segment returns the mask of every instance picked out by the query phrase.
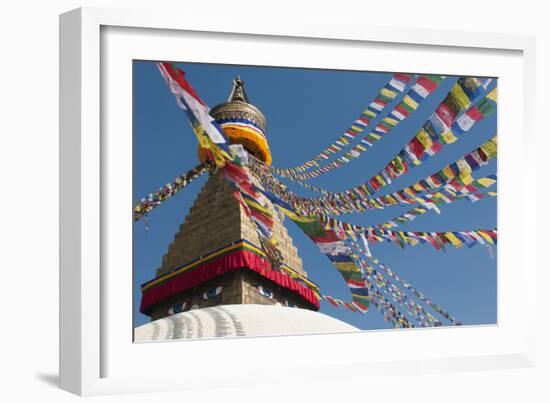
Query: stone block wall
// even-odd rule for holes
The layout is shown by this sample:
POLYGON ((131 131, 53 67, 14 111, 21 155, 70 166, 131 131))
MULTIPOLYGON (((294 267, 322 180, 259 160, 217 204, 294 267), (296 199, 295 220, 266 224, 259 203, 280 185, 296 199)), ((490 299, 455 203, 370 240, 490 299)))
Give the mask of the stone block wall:
MULTIPOLYGON (((225 247, 238 240, 244 239, 259 247, 260 243, 255 225, 247 216, 240 204, 233 196, 233 191, 225 179, 215 173, 208 180, 199 193, 184 222, 168 248, 168 252, 164 255, 161 266, 156 272, 157 276, 165 274, 174 269, 189 263, 218 249, 225 247)), ((306 275, 298 252, 272 204, 268 202, 274 218, 273 236, 283 257, 285 263, 290 267, 301 274, 306 275)))

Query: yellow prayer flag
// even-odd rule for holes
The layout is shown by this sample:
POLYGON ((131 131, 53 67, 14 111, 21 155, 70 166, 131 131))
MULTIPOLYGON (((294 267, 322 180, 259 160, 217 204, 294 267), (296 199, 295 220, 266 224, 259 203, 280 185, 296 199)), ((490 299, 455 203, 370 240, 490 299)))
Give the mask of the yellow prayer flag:
POLYGON ((450 144, 454 143, 457 139, 457 138, 450 130, 446 130, 441 136, 445 144, 450 144))
POLYGON ((450 167, 449 165, 442 170, 444 175, 449 179, 451 179, 455 177, 455 175, 453 171, 450 167))
POLYGON ((458 247, 462 246, 462 241, 455 236, 452 232, 445 232, 444 235, 451 243, 453 246, 458 247))
POLYGON ((413 109, 417 109, 418 105, 419 104, 408 95, 407 95, 403 98, 403 102, 408 106, 413 109))
POLYGON ((306 216, 298 215, 289 210, 282 208, 281 208, 285 213, 286 214, 294 220, 292 221, 298 221, 302 223, 313 223, 317 221, 317 217, 315 216, 306 216), (289 212, 290 213, 292 214, 290 216, 289 212))
POLYGON ((375 113, 367 109, 366 109, 362 112, 365 116, 366 115, 372 118, 376 118, 378 116, 375 113))
POLYGON ((497 155, 497 146, 496 137, 495 137, 481 146, 481 149, 486 153, 489 158, 492 158, 497 155))
POLYGON ((446 190, 446 192, 450 194, 452 196, 456 196, 457 194, 457 193, 453 188, 449 187, 446 190))
POLYGON ((494 240, 488 235, 482 232, 478 231, 476 231, 476 233, 489 243, 492 244, 494 244, 494 240))
POLYGON ((432 147, 433 143, 428 133, 422 128, 417 132, 416 138, 420 141, 419 142, 425 147, 423 148, 428 149, 432 147))
POLYGON ((201 148, 209 150, 214 158, 216 166, 218 167, 222 167, 225 165, 226 159, 231 159, 224 156, 227 153, 222 153, 222 151, 210 138, 201 127, 196 127, 198 128, 194 128, 195 134, 201 148))
POLYGON ((398 204, 397 200, 390 194, 389 193, 386 197, 386 198, 390 203, 394 205, 398 204))
POLYGON ((458 160, 457 159, 457 163, 460 173, 468 173, 468 174, 472 172, 472 170, 469 164, 462 158, 458 160))
POLYGON ((405 237, 407 241, 410 245, 415 246, 420 242, 418 239, 407 237, 405 237))
POLYGON ((472 183, 474 180, 470 173, 465 173, 461 172, 459 175, 460 178, 464 184, 464 185, 468 185, 472 183))
POLYGON ((480 87, 481 83, 478 78, 474 77, 468 77, 464 79, 466 83, 470 82, 474 83, 474 88, 480 87))
POLYGON ((360 272, 360 269, 352 262, 334 262, 335 268, 336 266, 339 271, 348 272, 360 272))
POLYGON ((451 202, 451 201, 447 196, 440 192, 436 192, 434 195, 434 197, 439 198, 443 200, 447 203, 451 202))
POLYGON ((257 202, 247 198, 244 198, 245 203, 250 207, 253 209, 260 211, 266 215, 270 217, 272 217, 273 216, 271 211, 266 207, 262 206, 258 203, 257 202))
POLYGON ((496 184, 496 180, 489 178, 481 178, 476 181, 479 183, 479 184, 487 188, 492 186, 495 182, 496 184))
POLYGON ((470 105, 470 99, 464 91, 460 85, 455 85, 451 90, 449 95, 453 98, 456 103, 462 108, 460 109, 464 109, 470 105))
POLYGON ((288 217, 292 220, 295 221, 299 221, 301 216, 298 216, 297 214, 292 211, 277 205, 278 208, 288 217))
POLYGON ((395 119, 388 117, 386 117, 382 120, 392 126, 395 126, 400 122, 395 119))
POLYGON ((496 87, 486 95, 486 98, 493 100, 495 102, 497 102, 497 98, 498 94, 497 91, 497 87, 496 87))
POLYGON ((397 93, 386 88, 383 88, 380 92, 381 95, 391 99, 393 99, 396 97, 397 93))

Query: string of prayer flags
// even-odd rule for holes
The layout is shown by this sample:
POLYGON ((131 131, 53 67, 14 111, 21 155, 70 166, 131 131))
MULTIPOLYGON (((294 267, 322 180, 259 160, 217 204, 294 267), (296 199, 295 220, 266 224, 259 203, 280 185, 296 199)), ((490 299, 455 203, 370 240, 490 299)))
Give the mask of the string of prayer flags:
MULTIPOLYGON (((448 204, 465 199, 473 203, 478 201, 484 199, 486 195, 493 197, 497 196, 497 192, 480 192, 480 186, 487 188, 493 186, 496 182, 497 174, 477 179, 469 185, 462 188, 457 193, 455 188, 448 187, 444 187, 441 191, 430 194, 430 201, 437 205, 444 204, 448 204)), ((417 217, 435 209, 422 206, 418 206, 408 211, 378 225, 379 227, 392 228, 396 227, 400 224, 412 221, 417 217)))
POLYGON ((391 130, 404 120, 419 107, 423 100, 427 98, 439 85, 444 76, 425 75, 420 77, 410 89, 401 102, 370 132, 357 144, 348 152, 341 156, 331 163, 309 172, 302 173, 298 175, 289 176, 289 179, 299 182, 316 177, 329 172, 346 164, 359 157, 379 140, 391 132, 391 130))
POLYGON ((387 308, 397 325, 396 327, 414 327, 414 325, 408 320, 403 312, 408 313, 410 317, 418 321, 419 325, 424 326, 429 325, 421 321, 419 317, 410 311, 409 302, 405 293, 385 278, 382 274, 377 272, 371 267, 366 268, 366 276, 368 281, 369 279, 371 284, 375 284, 381 292, 386 294, 388 302, 390 299, 402 308, 400 309, 393 305, 387 308))
POLYGON ((384 320, 391 322, 395 328, 413 328, 415 327, 401 310, 396 307, 390 300, 391 299, 396 303, 398 303, 403 306, 404 301, 402 292, 396 293, 394 288, 384 281, 380 276, 372 274, 372 272, 366 271, 366 282, 369 293, 369 301, 383 314, 384 320), (385 293, 388 297, 384 296, 385 293), (374 283, 376 287, 372 285, 374 283))
MULTIPOLYGON (((366 263, 363 259, 357 257, 351 249, 345 246, 342 240, 338 246, 319 244, 322 252, 326 252, 327 256, 332 256, 331 260, 338 261, 342 271, 342 262, 348 263, 354 261, 351 272, 356 274, 356 281, 347 279, 354 301, 350 303, 325 295, 321 297, 335 307, 342 307, 355 312, 362 312, 358 307, 357 297, 366 299, 368 304, 374 305, 384 316, 385 320, 390 321, 396 327, 415 327, 402 312, 404 311, 411 317, 415 319, 419 326, 423 327, 436 326, 442 326, 442 322, 438 320, 419 303, 402 291, 397 285, 386 278, 382 273, 366 263), (401 306, 403 311, 390 302, 389 298, 401 306), (354 289, 365 291, 354 292, 354 289), (374 289, 373 284, 379 289, 374 289), (363 270, 357 270, 360 266, 363 270), (384 292, 388 297, 384 297, 384 292)), ((403 278, 395 273, 388 267, 379 262, 375 257, 369 258, 392 279, 411 292, 413 296, 417 298, 448 320, 453 325, 462 325, 455 318, 440 306, 435 303, 403 278)), ((356 241, 353 241, 355 248, 361 250, 356 241)))
POLYGON ((436 312, 438 313, 450 322, 453 326, 459 326, 463 324, 445 310, 439 305, 434 303, 431 299, 425 296, 424 294, 414 287, 402 277, 393 272, 390 268, 379 262, 379 266, 393 279, 401 283, 403 287, 409 290, 413 295, 432 308, 436 312))
MULTIPOLYGON (((403 314, 396 309, 394 305, 389 302, 383 295, 368 282, 366 282, 370 295, 369 303, 375 306, 378 311, 379 309, 385 320, 391 322, 396 328, 405 327, 413 327, 411 324, 406 322, 403 314)), ((327 295, 321 295, 321 298, 335 307, 348 309, 353 312, 366 313, 360 310, 352 303, 327 295)))
MULTIPOLYGON (((392 279, 398 282, 403 287, 411 292, 413 296, 417 298, 445 318, 453 325, 461 325, 462 323, 457 320, 439 305, 435 304, 430 298, 426 297, 423 293, 413 286, 403 277, 395 273, 387 266, 381 262, 375 257, 365 251, 360 245, 356 244, 357 249, 362 250, 364 256, 370 261, 382 270, 392 279)), ((419 315, 424 315, 428 322, 428 325, 440 326, 443 324, 435 319, 432 315, 425 311, 423 307, 419 304, 413 302, 408 305, 412 309, 419 315)))
POLYGON ((325 295, 321 295, 321 298, 331 304, 332 306, 337 307, 345 308, 353 312, 358 312, 358 310, 353 304, 331 296, 325 295))
POLYGON ((456 141, 458 136, 459 136, 470 130, 475 123, 489 116, 495 112, 497 100, 497 89, 495 88, 487 94, 485 98, 483 98, 476 104, 456 119, 448 130, 445 130, 438 134, 440 141, 446 144, 450 144, 456 141))
MULTIPOLYGON (((419 216, 424 214, 432 210, 424 207, 418 206, 401 215, 396 217, 377 225, 377 226, 381 227, 390 228, 394 228, 401 224, 412 221, 419 216)), ((471 202, 476 202, 482 199, 486 196, 496 197, 498 193, 494 192, 489 192, 485 193, 477 193, 472 195, 468 194, 462 194, 446 198, 445 197, 446 203, 450 203, 459 200, 467 199, 471 202)))
POLYGON ((416 246, 420 244, 431 244, 437 250, 442 250, 447 244, 460 249, 465 244, 469 249, 477 244, 486 245, 484 244, 497 245, 497 229, 485 229, 466 231, 437 231, 433 232, 417 231, 396 231, 388 228, 375 226, 369 227, 365 227, 352 224, 337 220, 331 217, 321 216, 319 220, 324 228, 332 231, 336 233, 343 233, 361 235, 365 237, 369 242, 393 242, 404 248, 406 246, 416 246))
POLYGON ((412 328, 414 327, 406 317, 392 304, 384 296, 381 292, 376 289, 369 283, 369 289, 371 297, 371 304, 375 306, 382 314, 385 321, 391 322, 395 328, 412 328))
MULTIPOLYGON (((367 274, 367 278, 372 278, 374 283, 385 292, 390 295, 392 299, 402 307, 404 312, 408 314, 421 327, 441 326, 443 324, 431 314, 419 303, 409 296, 395 284, 385 277, 383 273, 377 270, 372 266, 367 263, 364 259, 358 256, 357 258, 367 274)), ((361 252, 361 248, 354 239, 352 242, 357 252, 361 252)))
POLYGON ((309 217, 292 214, 288 217, 293 220, 302 230, 319 248, 321 252, 326 255, 339 272, 348 285, 352 294, 353 306, 359 311, 365 313, 368 311, 369 302, 368 297, 368 290, 364 282, 361 272, 350 255, 351 250, 345 243, 346 234, 343 232, 338 232, 325 228, 316 216, 309 217))
POLYGON ((225 159, 231 159, 229 148, 229 142, 223 130, 209 113, 210 109, 201 99, 198 94, 185 78, 185 73, 174 64, 161 62, 157 66, 168 87, 173 95, 175 96, 177 105, 184 111, 194 131, 201 146, 206 150, 209 155, 211 160, 215 161, 217 166, 223 166, 225 159))
MULTIPOLYGON (((321 252, 325 254, 341 274, 351 291, 353 302, 349 303, 330 297, 324 299, 335 306, 345 307, 351 310, 355 309, 359 312, 366 312, 371 302, 383 313, 386 320, 390 320, 397 327, 415 327, 404 314, 382 294, 385 293, 398 304, 405 308, 408 313, 416 320, 420 326, 440 326, 441 322, 437 320, 420 305, 411 299, 393 283, 384 277, 382 273, 370 266, 361 266, 364 261, 358 258, 344 240, 347 238, 344 231, 324 228, 315 217, 292 217, 298 225, 318 246, 321 252), (373 289, 372 283, 376 285, 382 292, 373 289)), ((430 301, 417 291, 417 295, 421 296, 426 301, 430 301)), ((392 273, 391 279, 398 280, 397 276, 392 273)))
POLYGON ((458 249, 464 245, 470 248, 478 244, 484 245, 489 244, 494 246, 497 242, 497 229, 490 229, 463 231, 428 232, 420 231, 398 231, 376 227, 374 228, 367 228, 364 233, 366 239, 370 242, 394 242, 403 248, 406 246, 416 246, 420 244, 430 244, 437 250, 443 250, 448 244, 458 249))
MULTIPOLYGON (((366 312, 371 301, 372 297, 369 287, 368 280, 376 285, 391 296, 396 302, 408 308, 421 326, 437 326, 441 324, 436 320, 419 305, 408 300, 403 292, 380 273, 371 267, 361 270, 357 263, 357 258, 344 240, 347 239, 346 233, 349 229, 342 226, 333 226, 325 225, 316 217, 302 217, 291 214, 291 219, 316 243, 321 252, 325 254, 341 274, 350 289, 353 299, 352 306, 361 312, 366 312)), ((386 299, 379 305, 379 309, 386 309, 395 325, 405 327, 414 327, 400 311, 386 299)), ((337 306, 342 306, 336 300, 330 301, 337 306)), ((379 293, 377 301, 382 301, 379 293)))
POLYGON ((264 165, 252 163, 250 167, 255 173, 266 190, 285 202, 296 212, 303 215, 338 215, 374 209, 382 209, 390 206, 420 204, 425 208, 437 210, 437 206, 432 199, 445 201, 447 197, 461 193, 471 201, 480 196, 479 190, 491 186, 496 179, 490 176, 476 181, 472 178, 471 174, 489 163, 497 154, 497 137, 495 136, 476 149, 460 158, 456 161, 433 174, 402 189, 383 196, 368 198, 366 193, 358 187, 346 193, 332 194, 316 198, 309 198, 301 197, 292 192, 288 188, 272 175, 271 171, 264 165), (444 188, 440 192, 438 188, 444 188))
MULTIPOLYGON (((416 109, 421 101, 437 88, 439 82, 443 76, 421 76, 409 92, 387 117, 368 135, 348 153, 327 165, 310 172, 293 173, 286 175, 280 175, 280 170, 274 170, 277 174, 295 181, 303 185, 304 180, 310 179, 338 168, 358 157, 386 134, 401 121, 405 119, 410 113, 416 109)), ((433 131, 445 128, 445 124, 454 113, 460 112, 471 103, 471 101, 480 97, 493 80, 471 77, 464 77, 459 80, 425 125, 427 130, 433 131)), ((462 134, 470 128, 479 116, 474 110, 459 119, 457 123, 451 129, 440 135, 442 141, 448 143, 456 140, 455 133, 462 134)), ((480 111, 490 112, 490 104, 485 103, 480 111)), ((429 140, 421 133, 420 138, 425 142, 429 140)), ((496 103, 496 96, 491 99, 496 103)))
MULTIPOLYGON (((320 249, 329 259, 341 274, 348 285, 352 296, 351 306, 358 312, 367 313, 370 303, 374 300, 376 306, 384 315, 387 320, 391 320, 395 327, 413 327, 396 307, 380 293, 374 289, 368 279, 376 281, 370 273, 363 273, 357 264, 349 246, 347 246, 343 240, 331 241, 332 237, 325 233, 323 236, 311 237, 320 249)), ((387 284, 377 285, 389 292, 393 292, 387 284)), ((343 306, 338 300, 328 301, 336 306, 343 306)), ((315 233, 319 236, 320 232, 318 228, 315 233)))
POLYGON ((444 144, 450 144, 459 136, 469 131, 475 123, 492 114, 496 109, 495 93, 496 89, 492 91, 474 106, 466 111, 471 102, 464 88, 466 88, 465 79, 460 79, 445 99, 408 144, 387 164, 385 168, 362 185, 362 189, 370 196, 385 186, 391 184, 393 180, 408 172, 412 168, 419 165, 442 150, 444 144), (470 124, 461 126, 464 116, 471 118, 470 124), (457 120, 459 113, 467 111, 457 120))
MULTIPOLYGON (((450 322, 454 326, 459 326, 463 324, 456 319, 439 305, 435 304, 430 298, 426 297, 423 293, 419 291, 409 283, 407 282, 401 277, 391 271, 390 269, 383 265, 380 265, 388 274, 392 278, 398 281, 417 298, 424 303, 430 307, 444 318, 450 322)), ((440 326, 443 324, 440 322, 438 320, 435 326, 440 326)))
POLYGON ((298 166, 291 168, 282 169, 273 167, 274 172, 283 177, 287 177, 292 178, 297 174, 315 166, 319 166, 318 162, 329 158, 333 154, 337 153, 350 144, 350 141, 363 132, 366 127, 381 113, 386 109, 399 94, 403 92, 408 84, 414 76, 400 73, 395 73, 389 81, 379 92, 375 98, 345 132, 332 144, 326 148, 313 158, 298 166))
POLYGON ((269 260, 273 269, 278 270, 282 268, 283 259, 281 254, 272 238, 273 230, 273 218, 272 214, 267 206, 268 200, 260 190, 254 183, 251 175, 247 167, 242 163, 242 159, 235 158, 233 161, 227 161, 220 171, 223 177, 229 181, 235 188, 234 196, 243 208, 243 210, 249 219, 255 224, 260 241, 262 249, 269 260))
POLYGON ((134 221, 138 221, 163 202, 177 193, 203 174, 212 171, 214 167, 211 162, 206 162, 195 167, 189 171, 179 176, 173 181, 163 186, 155 192, 149 194, 147 197, 140 200, 133 209, 133 217, 134 221))

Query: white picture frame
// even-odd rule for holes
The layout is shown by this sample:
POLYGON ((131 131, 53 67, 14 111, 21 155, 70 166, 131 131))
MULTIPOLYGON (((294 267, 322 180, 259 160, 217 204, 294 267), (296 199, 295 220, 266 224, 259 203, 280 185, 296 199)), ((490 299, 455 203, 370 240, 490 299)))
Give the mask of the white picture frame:
MULTIPOLYGON (((283 24, 270 20, 249 19, 245 27, 237 20, 217 17, 183 19, 176 13, 158 10, 122 10, 98 8, 82 8, 60 15, 60 382, 62 389, 81 395, 147 392, 234 385, 242 386, 291 381, 299 374, 301 381, 343 378, 351 373, 366 377, 380 373, 392 375, 445 371, 532 367, 535 361, 535 283, 527 280, 536 277, 536 245, 526 241, 524 234, 534 230, 535 213, 520 196, 513 200, 507 196, 508 184, 518 179, 507 164, 511 144, 506 141, 506 130, 518 129, 522 136, 521 146, 515 148, 525 162, 534 156, 533 108, 535 83, 535 45, 533 37, 517 35, 371 27, 367 25, 290 18, 283 24), (119 80, 115 83, 102 77, 105 67, 111 79, 124 72, 131 57, 172 60, 170 46, 180 40, 179 35, 190 35, 189 44, 198 40, 205 48, 193 44, 196 59, 202 61, 210 46, 225 40, 244 40, 251 49, 291 43, 302 49, 308 46, 330 47, 336 53, 367 45, 385 53, 385 47, 417 52, 445 52, 453 59, 453 52, 469 52, 480 57, 512 57, 510 77, 501 82, 499 110, 506 111, 506 98, 520 91, 524 106, 514 122, 498 120, 505 136, 499 144, 499 245, 516 244, 515 250, 499 247, 499 264, 515 264, 518 273, 499 273, 499 326, 358 333, 341 335, 299 336, 166 343, 132 344, 126 312, 131 323, 131 299, 113 298, 113 290, 132 274, 123 269, 113 278, 110 259, 126 266, 128 240, 126 216, 117 226, 117 209, 131 213, 126 196, 117 207, 111 207, 112 183, 120 185, 131 171, 131 157, 125 156, 116 167, 109 163, 112 153, 128 145, 126 134, 116 139, 106 134, 112 132, 114 107, 122 123, 131 109, 131 87, 119 80), (383 355, 357 347, 370 342, 383 346, 404 346, 391 354, 383 355), (132 54, 132 46, 122 46, 129 36, 139 36, 141 44, 138 54, 132 54), (119 236, 125 239, 118 255, 114 256, 110 241, 119 236), (217 357, 221 365, 214 369, 202 362, 207 353, 217 357), (408 351, 407 342, 422 347, 442 345, 434 351, 408 351), (504 217, 503 213, 510 204, 518 205, 516 217, 504 217), (300 352, 301 358, 281 357, 280 350, 300 352), (524 314, 519 322, 515 301, 521 301, 524 314), (113 49, 117 49, 118 65, 109 66, 113 49), (315 350, 322 344, 327 350, 322 357, 315 356, 315 350), (186 366, 167 358, 185 356, 186 366), (165 48, 154 50, 150 45, 162 40, 165 48), (246 351, 266 351, 263 359, 246 351), (241 358, 246 364, 228 366, 241 358), (329 347, 340 346, 339 352, 332 353, 329 347), (148 367, 159 369, 159 363, 165 368, 154 373, 148 367), (135 360, 142 362, 144 368, 136 368, 135 360), (454 346, 445 348, 442 339, 454 346)), ((241 63, 269 64, 269 56, 259 51, 240 59, 241 63)), ((536 178, 534 174, 520 180, 534 198, 536 178)), ((495 66, 460 67, 476 72, 490 72, 495 66)), ((411 65, 405 69, 403 64, 392 70, 421 71, 422 65, 411 65)), ((229 57, 221 52, 207 61, 222 62, 229 57)), ((441 59, 434 68, 453 74, 441 59)), ((330 60, 326 68, 336 67, 346 61, 330 60)), ((121 133, 128 133, 128 125, 119 127, 121 133)), ((121 295, 126 296, 127 287, 121 285, 121 295)))

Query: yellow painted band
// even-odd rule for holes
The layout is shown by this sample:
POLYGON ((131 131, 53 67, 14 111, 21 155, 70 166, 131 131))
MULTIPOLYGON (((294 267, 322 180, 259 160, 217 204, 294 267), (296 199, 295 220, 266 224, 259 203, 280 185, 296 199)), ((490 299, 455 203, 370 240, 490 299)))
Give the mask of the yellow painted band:
MULTIPOLYGON (((242 241, 221 249, 201 259, 197 260, 174 271, 156 279, 142 286, 142 292, 157 285, 162 282, 193 268, 206 261, 233 250, 241 248, 245 248, 265 257, 265 253, 260 249, 246 242, 242 241)), ((283 265, 283 269, 289 273, 300 279, 317 290, 318 286, 299 274, 289 267, 283 265)))

